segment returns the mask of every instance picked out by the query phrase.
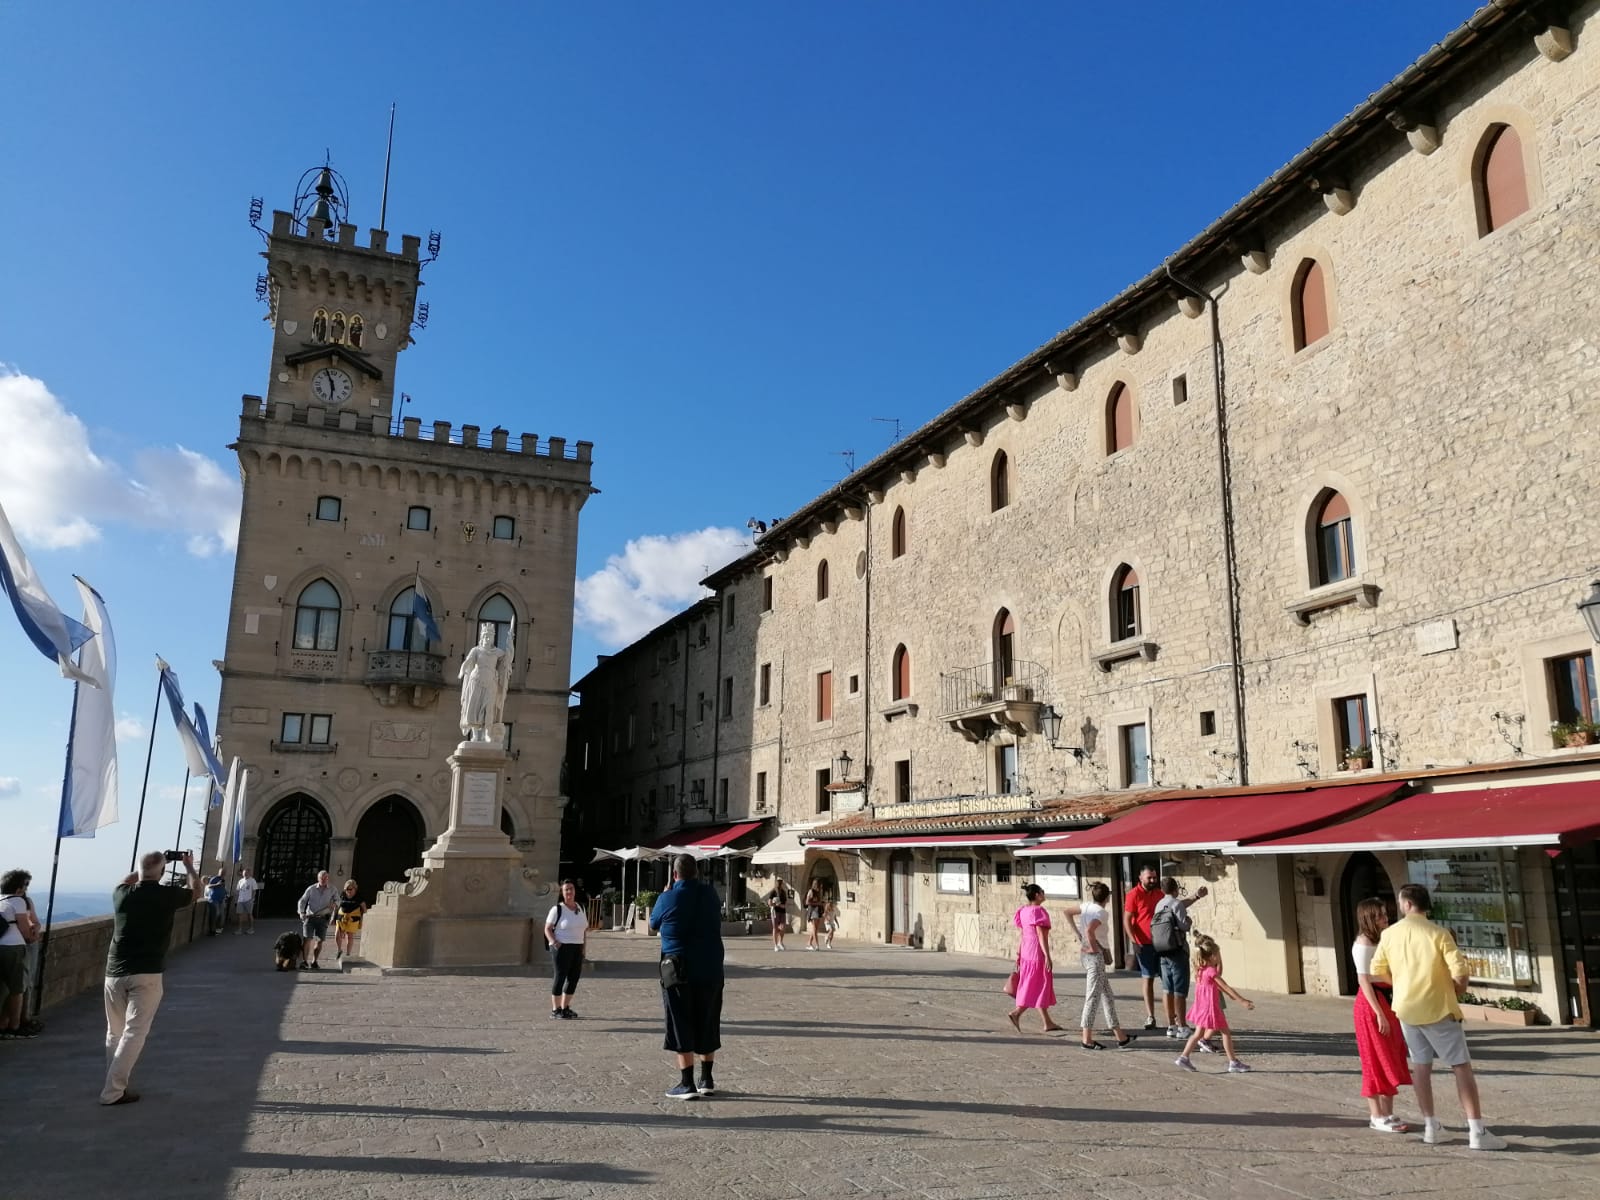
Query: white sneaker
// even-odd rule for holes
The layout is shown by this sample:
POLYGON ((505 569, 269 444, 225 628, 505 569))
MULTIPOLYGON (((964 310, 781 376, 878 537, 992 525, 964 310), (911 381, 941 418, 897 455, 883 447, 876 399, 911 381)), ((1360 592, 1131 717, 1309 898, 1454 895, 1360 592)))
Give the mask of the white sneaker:
POLYGON ((781 952, 782 947, 778 945, 773 945, 773 952, 781 952))
POLYGON ((1506 1140, 1485 1129, 1480 1133, 1470 1133, 1469 1144, 1470 1149, 1489 1151, 1506 1149, 1508 1145, 1506 1140))
POLYGON ((1380 1118, 1369 1118, 1369 1127, 1376 1131, 1393 1134, 1406 1132, 1406 1126, 1390 1119, 1380 1118))
POLYGON ((1187 1034, 1183 1030, 1181 1026, 1175 1025, 1169 1025, 1166 1031, 1166 1038, 1171 1039, 1186 1038, 1187 1034))
POLYGON ((1446 1133, 1441 1122, 1436 1119, 1425 1119, 1422 1140, 1424 1144, 1436 1145, 1446 1141, 1446 1133))

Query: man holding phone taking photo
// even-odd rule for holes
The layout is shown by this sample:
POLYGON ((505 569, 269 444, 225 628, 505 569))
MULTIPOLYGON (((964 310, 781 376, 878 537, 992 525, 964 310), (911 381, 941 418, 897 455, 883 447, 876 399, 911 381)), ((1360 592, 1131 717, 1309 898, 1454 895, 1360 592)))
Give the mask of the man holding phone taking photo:
POLYGON ((100 1099, 102 1105, 130 1104, 140 1098, 128 1085, 163 995, 163 970, 176 912, 198 900, 204 885, 195 871, 192 852, 156 851, 141 856, 139 873, 128 875, 113 891, 114 930, 107 961, 104 995, 107 1024, 106 1047, 109 1066, 100 1099), (182 861, 188 876, 188 888, 163 886, 160 881, 168 861, 182 861))

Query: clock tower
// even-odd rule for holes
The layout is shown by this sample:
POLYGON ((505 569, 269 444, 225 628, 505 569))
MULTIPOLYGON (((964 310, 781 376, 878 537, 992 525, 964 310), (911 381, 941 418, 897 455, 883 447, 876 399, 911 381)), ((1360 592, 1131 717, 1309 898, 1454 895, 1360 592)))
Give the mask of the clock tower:
POLYGON ((371 229, 365 246, 357 244, 357 227, 345 220, 344 191, 336 173, 328 166, 317 172, 314 188, 306 194, 303 214, 276 212, 263 256, 267 261, 266 285, 273 333, 272 366, 265 399, 269 407, 281 402, 304 406, 310 404, 388 422, 394 413, 396 357, 410 344, 420 279, 419 238, 404 235, 398 253, 389 252, 387 231, 371 229))
MULTIPOLYGON (((578 522, 590 493, 591 443, 558 437, 396 414, 396 366, 417 322, 421 240, 371 228, 359 245, 337 173, 326 167, 308 172, 293 211, 272 213, 258 289, 268 304, 272 337, 265 395, 244 395, 236 443, 243 493, 218 719, 224 762, 238 756, 250 773, 242 859, 263 883, 262 912, 287 915, 320 869, 356 882, 363 900, 407 886, 407 874, 452 826, 452 753, 462 740, 459 669, 467 650, 489 636, 505 654, 503 724, 496 726, 492 798, 475 809, 478 841, 492 840, 507 906, 526 917, 557 881, 578 522)), ((526 402, 505 413, 538 411, 526 402)))

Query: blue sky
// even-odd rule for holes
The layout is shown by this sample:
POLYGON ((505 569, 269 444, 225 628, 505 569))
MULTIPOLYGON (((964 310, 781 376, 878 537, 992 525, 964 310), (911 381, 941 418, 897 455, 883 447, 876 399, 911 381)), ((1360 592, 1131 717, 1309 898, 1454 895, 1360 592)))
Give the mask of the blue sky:
MULTIPOLYGON (((245 225, 250 196, 287 208, 300 173, 329 154, 351 184, 354 220, 376 224, 388 103, 399 102, 388 226, 395 233, 443 232, 443 255, 424 275, 433 319, 398 368, 414 414, 593 440, 598 495, 583 513, 575 678, 603 652, 693 599, 696 579, 736 551, 747 518, 786 514, 844 474, 844 449, 864 460, 888 445, 893 417, 910 430, 1135 280, 1472 12, 1470 0, 1288 5, 1261 0, 1145 8, 1067 3, 506 3, 290 9, 193 2, 150 4, 2 1, 0 288, 0 498, 58 601, 68 604, 76 571, 106 595, 120 641, 124 822, 63 850, 63 887, 97 889, 127 869, 159 652, 179 670, 190 698, 214 706, 232 564, 238 396, 265 388, 269 336, 253 292, 260 240, 245 225)), ((71 690, 0 613, 0 817, 6 860, 47 876, 71 690)), ((144 846, 173 841, 183 768, 169 723, 158 728, 144 846)))

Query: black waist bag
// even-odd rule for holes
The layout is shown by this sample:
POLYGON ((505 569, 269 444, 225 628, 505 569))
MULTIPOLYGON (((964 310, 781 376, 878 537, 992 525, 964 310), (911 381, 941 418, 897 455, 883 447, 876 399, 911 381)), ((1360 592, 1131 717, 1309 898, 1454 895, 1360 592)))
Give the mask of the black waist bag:
POLYGON ((662 988, 670 988, 677 987, 686 982, 686 969, 682 957, 678 955, 664 955, 659 962, 660 980, 662 988))

